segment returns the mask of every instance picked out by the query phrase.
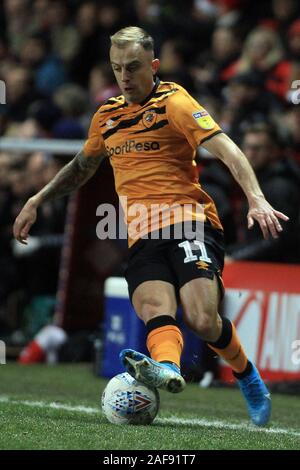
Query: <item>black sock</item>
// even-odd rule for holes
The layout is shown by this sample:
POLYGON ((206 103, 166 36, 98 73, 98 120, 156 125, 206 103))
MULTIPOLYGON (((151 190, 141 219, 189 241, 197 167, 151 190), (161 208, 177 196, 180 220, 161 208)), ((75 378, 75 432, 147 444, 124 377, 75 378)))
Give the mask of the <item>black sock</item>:
POLYGON ((152 331, 155 329, 163 326, 172 325, 179 327, 178 323, 172 316, 168 315, 160 315, 148 321, 146 325, 147 335, 152 331))
POLYGON ((233 371, 232 372, 235 378, 240 379, 242 379, 249 375, 252 371, 253 370, 253 366, 251 362, 248 360, 246 367, 244 371, 240 373, 233 371))
POLYGON ((232 336, 232 325, 231 321, 227 318, 225 317, 221 317, 222 323, 222 329, 221 334, 218 340, 214 342, 208 342, 206 343, 217 349, 222 349, 226 348, 229 344, 231 340, 232 336))

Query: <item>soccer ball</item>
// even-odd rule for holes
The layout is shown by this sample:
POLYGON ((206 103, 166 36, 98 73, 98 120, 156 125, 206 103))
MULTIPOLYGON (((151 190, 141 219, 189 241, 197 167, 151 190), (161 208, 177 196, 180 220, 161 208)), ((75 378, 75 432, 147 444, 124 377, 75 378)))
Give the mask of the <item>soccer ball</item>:
POLYGON ((159 408, 160 398, 157 390, 146 385, 134 379, 131 375, 126 372, 115 376, 109 381, 102 395, 102 409, 109 422, 116 424, 142 424, 144 425, 152 423, 157 414, 159 408))

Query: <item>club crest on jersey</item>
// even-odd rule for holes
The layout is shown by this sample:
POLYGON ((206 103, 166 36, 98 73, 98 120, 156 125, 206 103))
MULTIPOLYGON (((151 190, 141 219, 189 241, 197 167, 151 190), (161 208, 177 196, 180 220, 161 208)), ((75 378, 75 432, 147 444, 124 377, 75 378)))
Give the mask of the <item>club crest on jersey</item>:
POLYGON ((207 111, 204 110, 193 113, 192 115, 197 122, 200 127, 206 130, 209 130, 214 128, 215 124, 212 118, 207 111))
POLYGON ((155 110, 148 110, 144 112, 142 121, 145 127, 149 128, 150 127, 156 122, 157 116, 155 110))
POLYGON ((115 123, 114 122, 112 119, 108 119, 110 120, 106 121, 106 125, 109 129, 113 127, 115 123))

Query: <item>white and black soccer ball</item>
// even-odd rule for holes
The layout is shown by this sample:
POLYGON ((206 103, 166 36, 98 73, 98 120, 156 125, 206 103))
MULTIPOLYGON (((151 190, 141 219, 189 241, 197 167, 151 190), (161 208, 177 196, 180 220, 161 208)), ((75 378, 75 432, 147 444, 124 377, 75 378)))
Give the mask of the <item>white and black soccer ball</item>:
POLYGON ((157 390, 146 385, 134 379, 131 375, 126 372, 115 376, 109 381, 102 395, 102 409, 109 422, 116 424, 140 424, 144 425, 152 423, 158 412, 160 400, 159 394, 157 390))

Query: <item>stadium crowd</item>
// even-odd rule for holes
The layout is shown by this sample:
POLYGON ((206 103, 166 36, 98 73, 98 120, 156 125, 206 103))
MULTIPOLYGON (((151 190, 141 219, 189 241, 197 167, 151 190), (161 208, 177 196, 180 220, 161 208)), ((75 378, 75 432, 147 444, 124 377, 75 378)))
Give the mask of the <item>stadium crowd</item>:
MULTIPOLYGON (((248 0, 129 0, 122 1, 106 0, 3 0, 0 5, 0 79, 6 84, 6 104, 0 104, 0 135, 6 137, 84 139, 93 113, 108 98, 119 93, 108 60, 110 35, 126 25, 137 25, 147 30, 155 39, 157 55, 161 61, 159 76, 162 80, 175 81, 181 84, 209 111, 224 130, 242 148, 254 167, 263 190, 270 203, 290 217, 282 237, 277 240, 262 240, 259 229, 247 230, 245 201, 227 169, 204 151, 200 151, 198 157, 201 183, 216 202, 225 230, 228 258, 300 263, 299 209, 300 205, 300 90, 300 33, 300 3, 296 0, 274 0, 255 2, 248 0)), ((47 183, 66 161, 66 157, 47 153, 19 154, 0 151, 0 329, 4 329, 8 303, 10 312, 18 312, 13 306, 20 295, 25 306, 37 298, 51 299, 56 290, 60 254, 63 238, 66 201, 55 201, 44 206, 38 222, 32 230, 33 242, 26 254, 12 240, 12 222, 26 199, 47 183)), ((19 323, 10 319, 10 325, 19 323)))

